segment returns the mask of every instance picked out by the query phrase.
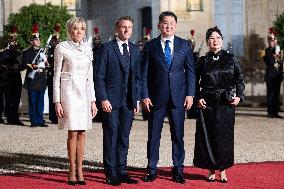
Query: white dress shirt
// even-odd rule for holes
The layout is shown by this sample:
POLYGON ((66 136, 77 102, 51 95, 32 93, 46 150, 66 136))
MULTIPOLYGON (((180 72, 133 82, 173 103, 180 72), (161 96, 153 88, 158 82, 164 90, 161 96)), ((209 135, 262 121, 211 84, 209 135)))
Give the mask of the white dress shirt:
POLYGON ((129 53, 130 54, 128 41, 124 41, 120 40, 117 36, 116 39, 116 40, 120 51, 123 56, 123 48, 122 44, 126 43, 127 45, 127 49, 129 53))

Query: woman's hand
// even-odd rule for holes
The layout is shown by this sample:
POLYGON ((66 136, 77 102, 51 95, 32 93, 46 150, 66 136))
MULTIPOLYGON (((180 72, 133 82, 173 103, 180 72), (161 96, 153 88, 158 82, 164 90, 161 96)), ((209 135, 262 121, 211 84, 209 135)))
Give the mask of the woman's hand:
POLYGON ((58 118, 63 118, 64 116, 64 111, 62 106, 61 103, 57 102, 56 104, 55 102, 55 111, 58 118))
POLYGON ((198 102, 198 107, 201 109, 205 109, 206 107, 206 101, 204 99, 200 99, 198 102))
POLYGON ((96 103, 95 102, 91 102, 91 106, 92 120, 97 114, 98 110, 96 106, 96 103))
POLYGON ((240 102, 240 98, 238 97, 234 97, 232 98, 233 100, 230 104, 234 106, 237 106, 239 103, 240 102))

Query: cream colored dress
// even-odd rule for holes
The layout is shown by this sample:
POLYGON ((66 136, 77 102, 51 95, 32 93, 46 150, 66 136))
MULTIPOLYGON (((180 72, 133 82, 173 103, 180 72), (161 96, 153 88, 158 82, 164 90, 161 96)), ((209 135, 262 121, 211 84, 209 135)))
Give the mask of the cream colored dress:
POLYGON ((70 41, 65 41, 57 44, 54 54, 54 64, 53 93, 53 103, 61 102, 64 112, 64 118, 59 118, 58 123, 59 129, 78 130, 85 130, 90 129, 92 125, 91 106, 91 102, 95 101, 95 95, 93 79, 93 65, 92 67, 93 54, 92 50, 88 43, 82 42, 81 44, 70 41))

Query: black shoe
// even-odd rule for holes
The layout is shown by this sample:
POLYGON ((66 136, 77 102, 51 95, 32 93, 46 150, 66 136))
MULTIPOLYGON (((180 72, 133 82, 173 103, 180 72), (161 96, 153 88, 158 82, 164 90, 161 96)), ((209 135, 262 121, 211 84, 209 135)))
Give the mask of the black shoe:
POLYGON ((143 181, 144 179, 144 182, 152 182, 157 178, 157 174, 148 174, 144 177, 143 181))
POLYGON ((186 181, 182 173, 177 173, 173 175, 173 181, 177 183, 184 184, 186 181))
POLYGON ((43 123, 38 126, 42 127, 48 127, 48 125, 44 123, 43 123))
POLYGON ((277 115, 272 116, 275 118, 284 118, 284 117, 277 114, 277 115))
POLYGON ((67 184, 70 185, 75 186, 77 182, 78 181, 68 181, 67 184))
POLYGON ((33 127, 37 127, 39 126, 35 124, 31 124, 32 125, 29 127, 35 128, 33 127))
POLYGON ((54 124, 58 124, 58 121, 56 120, 51 120, 51 123, 54 124))
POLYGON ((220 182, 222 183, 226 183, 229 182, 225 179, 221 179, 220 182))
POLYGON ((124 174, 126 175, 121 175, 120 178, 120 182, 123 183, 132 184, 136 184, 140 181, 131 178, 128 174, 124 174))
POLYGON ((107 177, 106 179, 106 183, 113 186, 117 186, 121 184, 120 180, 115 177, 107 177))
POLYGON ((25 126, 23 122, 19 121, 8 121, 7 124, 14 125, 25 126))
POLYGON ((77 184, 80 185, 86 185, 86 181, 84 180, 80 181, 77 181, 77 184))

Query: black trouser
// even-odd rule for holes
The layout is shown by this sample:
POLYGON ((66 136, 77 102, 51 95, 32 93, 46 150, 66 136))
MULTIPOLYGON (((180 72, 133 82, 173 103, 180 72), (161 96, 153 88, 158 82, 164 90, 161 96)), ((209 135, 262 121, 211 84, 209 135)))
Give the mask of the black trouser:
POLYGON ((1 121, 4 111, 4 86, 0 86, 0 119, 1 121))
POLYGON ((279 107, 279 100, 280 90, 281 80, 277 77, 271 77, 273 78, 266 79, 267 93, 267 109, 268 115, 273 116, 274 116, 278 115, 279 107))
POLYGON ((8 87, 7 85, 5 92, 4 90, 5 104, 5 114, 7 118, 7 122, 10 123, 18 123, 19 121, 19 116, 18 112, 21 96, 22 86, 22 82, 20 72, 11 72, 9 73, 8 82, 8 87))
POLYGON ((47 78, 48 93, 49 103, 49 120, 53 123, 57 123, 58 121, 58 119, 56 115, 55 108, 55 104, 53 102, 53 75, 48 75, 47 78))

